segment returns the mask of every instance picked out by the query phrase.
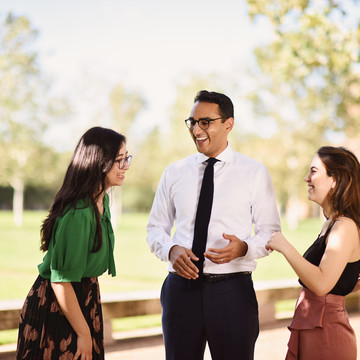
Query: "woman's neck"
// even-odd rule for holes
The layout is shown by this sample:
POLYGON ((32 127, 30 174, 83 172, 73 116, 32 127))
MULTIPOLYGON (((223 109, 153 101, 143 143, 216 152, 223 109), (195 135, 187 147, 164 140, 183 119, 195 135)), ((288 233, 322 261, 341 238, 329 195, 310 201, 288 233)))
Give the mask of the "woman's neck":
POLYGON ((332 213, 331 208, 328 203, 322 205, 323 213, 326 218, 327 219, 331 221, 332 219, 333 214, 332 213))

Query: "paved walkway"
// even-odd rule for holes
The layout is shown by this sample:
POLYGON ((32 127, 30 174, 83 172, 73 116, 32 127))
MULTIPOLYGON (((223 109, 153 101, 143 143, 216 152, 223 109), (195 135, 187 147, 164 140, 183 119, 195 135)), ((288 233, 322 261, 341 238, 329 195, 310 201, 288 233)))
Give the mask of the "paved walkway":
MULTIPOLYGON (((130 341, 119 341, 116 346, 108 346, 106 354, 106 360, 165 360, 163 342, 161 336, 155 335, 146 340, 130 341)), ((255 360, 283 360, 285 357, 287 349, 287 344, 290 332, 287 328, 289 320, 281 321, 281 326, 269 328, 269 327, 261 329, 256 345, 255 352, 255 360)), ((359 354, 360 352, 360 313, 350 315, 350 321, 357 335, 359 354)), ((211 360, 210 354, 207 348, 205 355, 204 360, 211 360)), ((360 360, 360 353, 358 359, 360 360)))
MULTIPOLYGON (((119 339, 112 345, 106 346, 106 360, 165 360, 164 347, 161 335, 159 335, 160 329, 153 329, 153 334, 146 337, 130 339, 119 339)), ((260 332, 255 351, 255 360, 284 360, 287 349, 287 343, 289 336, 289 332, 286 327, 290 320, 282 321, 281 326, 269 328, 262 328, 260 332)), ((360 353, 360 313, 350 314, 350 321, 357 335, 358 341, 358 348, 360 353)), ((14 360, 14 352, 5 353, 6 347, 0 347, 0 360, 14 360)), ((207 348, 205 355, 204 360, 211 360, 210 354, 207 348)), ((8 350, 13 350, 14 346, 9 345, 8 350)), ((358 358, 360 360, 360 354, 358 358)))
MULTIPOLYGON (((163 341, 161 335, 149 337, 148 339, 133 341, 135 340, 121 341, 116 344, 117 345, 107 347, 106 356, 106 360, 165 360, 163 341)), ((255 355, 255 360, 283 360, 285 357, 289 332, 286 327, 288 322, 283 324, 283 327, 268 329, 262 329, 259 336, 256 346, 255 355)), ((207 347, 205 354, 204 360, 211 360, 211 356, 208 348, 207 347)), ((360 324, 360 315, 359 317, 359 326, 360 324)))

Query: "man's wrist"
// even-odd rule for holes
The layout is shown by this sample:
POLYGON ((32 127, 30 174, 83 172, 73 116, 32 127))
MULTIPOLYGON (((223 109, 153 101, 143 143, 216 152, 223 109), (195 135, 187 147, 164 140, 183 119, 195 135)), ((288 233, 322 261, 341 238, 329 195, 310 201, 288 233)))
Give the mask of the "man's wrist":
POLYGON ((174 249, 174 248, 178 246, 178 245, 175 244, 171 246, 168 252, 168 258, 171 263, 171 253, 174 249))
POLYGON ((246 255, 248 251, 248 244, 244 241, 242 241, 242 242, 244 246, 244 247, 241 257, 242 255, 242 257, 246 255))

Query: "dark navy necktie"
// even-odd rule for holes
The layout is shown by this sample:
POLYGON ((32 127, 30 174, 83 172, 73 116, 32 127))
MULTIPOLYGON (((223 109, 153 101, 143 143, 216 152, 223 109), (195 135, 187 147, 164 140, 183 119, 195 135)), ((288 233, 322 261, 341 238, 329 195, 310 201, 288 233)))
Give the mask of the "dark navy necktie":
POLYGON ((199 277, 201 277, 203 273, 204 254, 206 247, 208 228, 211 212, 213 200, 214 186, 214 165, 218 160, 215 158, 209 158, 207 161, 207 165, 204 172, 203 178, 195 221, 194 232, 194 236, 192 248, 193 253, 200 259, 196 262, 195 263, 199 270, 199 277))

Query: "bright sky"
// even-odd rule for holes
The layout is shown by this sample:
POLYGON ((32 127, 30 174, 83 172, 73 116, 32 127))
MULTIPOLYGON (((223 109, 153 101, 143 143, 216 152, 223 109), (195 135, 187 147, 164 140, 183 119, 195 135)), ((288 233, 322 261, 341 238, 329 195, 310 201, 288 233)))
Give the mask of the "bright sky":
MULTIPOLYGON (((240 72, 253 61, 252 49, 267 37, 268 30, 264 24, 252 25, 247 15, 246 1, 236 0, 97 0, 1 0, 1 12, 11 11, 16 15, 24 15, 29 18, 33 26, 39 30, 39 36, 35 46, 39 53, 42 69, 52 80, 58 93, 64 93, 71 101, 74 111, 69 124, 56 126, 50 134, 58 144, 57 148, 72 148, 84 130, 91 126, 95 115, 106 116, 109 93, 115 83, 123 83, 127 88, 141 92, 147 101, 147 107, 138 119, 138 126, 143 131, 147 131, 153 124, 167 121, 168 111, 176 96, 175 87, 177 82, 181 82, 192 74, 220 73, 225 83, 234 84, 234 73, 244 87, 244 78, 240 72)), ((236 112, 240 113, 243 120, 249 110, 244 108, 230 84, 227 94, 234 100, 236 112)), ((251 121, 246 118, 246 126, 251 127, 251 121)))

